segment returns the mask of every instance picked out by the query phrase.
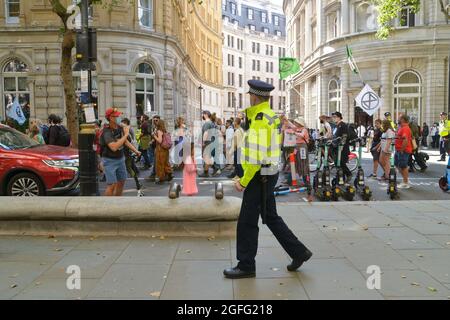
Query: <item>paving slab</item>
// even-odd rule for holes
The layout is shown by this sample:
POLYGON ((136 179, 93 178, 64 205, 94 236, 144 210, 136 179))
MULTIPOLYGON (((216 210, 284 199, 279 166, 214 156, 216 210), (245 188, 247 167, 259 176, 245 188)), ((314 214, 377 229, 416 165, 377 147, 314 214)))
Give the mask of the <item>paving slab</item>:
POLYGON ((396 219, 405 225, 421 234, 426 235, 450 235, 450 226, 428 216, 416 216, 414 217, 399 217, 396 219))
POLYGON ((230 240, 221 238, 210 238, 210 240, 207 238, 184 238, 180 240, 178 249, 175 258, 177 260, 230 260, 230 240))
POLYGON ((90 290, 94 287, 98 280, 94 279, 81 279, 81 286, 80 290, 75 289, 70 291, 67 287, 66 279, 60 278, 49 278, 44 276, 36 279, 26 288, 13 298, 15 300, 40 300, 44 299, 59 300, 77 300, 86 298, 90 290))
POLYGON ((113 251, 121 251, 125 249, 130 243, 132 239, 123 237, 89 237, 78 244, 75 248, 77 250, 95 250, 100 251, 104 250, 108 251, 112 250, 113 251))
POLYGON ((239 300, 246 300, 250 299, 259 300, 305 300, 309 299, 305 291, 298 278, 292 278, 262 279, 257 278, 251 279, 247 279, 233 280, 234 299, 239 300))
POLYGON ((233 287, 232 280, 223 278, 223 270, 232 266, 229 261, 214 261, 210 260, 200 261, 177 260, 172 265, 168 275, 168 278, 162 291, 161 299, 182 300, 229 300, 233 299, 233 287))
POLYGON ((110 267, 117 259, 121 253, 120 251, 107 251, 85 250, 72 250, 42 275, 48 278, 61 278, 66 279, 69 275, 65 272, 69 266, 75 265, 81 268, 81 277, 85 279, 96 279, 101 278, 110 267))
POLYGON ((170 266, 158 265, 145 265, 141 264, 137 265, 127 264, 114 264, 104 275, 90 292, 88 298, 126 298, 147 299, 151 300, 158 299, 160 295, 167 277, 170 266))
POLYGON ((446 297, 450 295, 450 291, 444 286, 434 279, 430 275, 425 272, 417 270, 412 271, 406 270, 384 270, 382 269, 380 293, 386 297, 427 297, 429 298, 446 297))
POLYGON ((364 230, 364 227, 358 224, 351 220, 329 220, 327 221, 316 221, 315 223, 320 229, 328 238, 335 240, 344 239, 365 238, 369 238, 374 237, 366 230, 364 230))
POLYGON ((357 205, 353 206, 342 206, 336 207, 341 211, 349 218, 359 224, 364 225, 370 227, 378 227, 403 226, 401 223, 380 213, 373 208, 368 205, 357 205))
POLYGON ((429 239, 439 244, 444 248, 450 249, 450 234, 448 235, 431 235, 425 236, 429 239))
POLYGON ((330 205, 325 206, 321 205, 316 205, 306 206, 301 208, 304 213, 311 219, 311 221, 334 220, 348 220, 348 218, 340 211, 334 206, 330 204, 330 205))
POLYGON ((355 240, 344 240, 334 241, 334 244, 353 265, 359 270, 365 273, 368 267, 372 265, 377 265, 383 270, 391 270, 406 269, 413 270, 418 268, 390 247, 377 238, 362 238, 355 240))
POLYGON ((383 298, 377 291, 367 289, 366 280, 358 270, 346 259, 312 259, 300 269, 297 273, 302 284, 307 294, 311 299, 336 300, 356 300, 373 299, 378 300, 383 298))
POLYGON ((370 228, 368 231, 376 237, 380 239, 385 243, 389 245, 394 249, 427 249, 442 248, 442 246, 411 229, 406 227, 403 228, 399 227, 391 227, 389 228, 370 228))
MULTIPOLYGON (((49 265, 44 265, 40 263, 34 262, 12 262, 0 261, 0 299, 9 299, 13 297, 18 294, 21 290, 25 289, 28 284, 41 275, 45 270, 49 268, 49 265)), ((1 260, 1 254, 0 257, 1 260)))
POLYGON ((450 250, 446 249, 434 249, 430 250, 399 250, 398 252, 403 256, 419 267, 422 270, 426 272, 441 283, 445 283, 450 284, 450 250))
POLYGON ((117 260, 116 263, 147 264, 171 264, 175 256, 178 246, 180 240, 175 238, 162 238, 163 240, 159 238, 155 238, 143 239, 139 238, 132 241, 117 260))

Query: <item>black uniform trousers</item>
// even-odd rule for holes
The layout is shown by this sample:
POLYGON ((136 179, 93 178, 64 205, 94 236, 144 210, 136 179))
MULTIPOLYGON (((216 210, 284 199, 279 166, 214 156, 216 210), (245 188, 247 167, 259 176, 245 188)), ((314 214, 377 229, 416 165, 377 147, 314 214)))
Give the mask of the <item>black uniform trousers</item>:
MULTIPOLYGON (((255 258, 257 253, 259 228, 258 225, 259 217, 262 213, 262 186, 260 173, 258 172, 248 185, 244 192, 242 204, 237 226, 237 252, 238 266, 241 270, 250 271, 255 271, 255 258)), ((278 180, 278 174, 267 177, 267 207, 266 224, 283 248, 289 255, 293 259, 302 259, 305 255, 307 249, 298 239, 288 227, 283 220, 277 213, 274 191, 275 186, 278 180)))

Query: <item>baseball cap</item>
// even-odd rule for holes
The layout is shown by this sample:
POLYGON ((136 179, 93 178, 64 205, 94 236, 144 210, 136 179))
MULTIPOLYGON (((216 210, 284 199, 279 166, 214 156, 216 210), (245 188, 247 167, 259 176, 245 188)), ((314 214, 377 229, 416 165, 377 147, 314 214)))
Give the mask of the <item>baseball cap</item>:
POLYGON ((383 114, 385 115, 383 116, 387 117, 391 116, 391 113, 389 112, 387 112, 383 114))
POLYGON ((109 119, 111 117, 117 117, 121 115, 122 113, 116 108, 108 108, 105 113, 105 118, 109 119))
POLYGON ((440 116, 447 116, 447 113, 446 112, 442 112, 441 111, 440 116))
POLYGON ((342 114, 339 112, 335 112, 331 114, 333 115, 331 116, 335 116, 340 118, 341 120, 343 118, 342 114))
POLYGON ((209 116, 207 117, 211 117, 211 115, 210 111, 206 110, 203 110, 202 114, 205 114, 209 116))

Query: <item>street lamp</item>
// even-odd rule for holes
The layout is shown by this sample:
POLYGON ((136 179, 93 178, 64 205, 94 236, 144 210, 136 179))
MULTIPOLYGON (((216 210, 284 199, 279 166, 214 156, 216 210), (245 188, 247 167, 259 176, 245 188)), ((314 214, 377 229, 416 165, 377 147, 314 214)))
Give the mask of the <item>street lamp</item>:
POLYGON ((203 113, 202 106, 202 92, 203 88, 201 84, 200 85, 198 88, 199 90, 200 110, 200 119, 202 120, 203 113))

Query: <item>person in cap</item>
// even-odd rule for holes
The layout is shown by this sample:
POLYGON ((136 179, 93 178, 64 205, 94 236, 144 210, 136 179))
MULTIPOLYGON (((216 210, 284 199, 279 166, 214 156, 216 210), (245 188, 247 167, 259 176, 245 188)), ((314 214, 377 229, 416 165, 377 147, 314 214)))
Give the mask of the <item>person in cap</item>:
MULTIPOLYGON (((351 180, 352 174, 347 165, 349 158, 350 148, 349 139, 349 128, 347 124, 343 120, 343 115, 339 112, 334 112, 332 115, 333 119, 336 124, 336 129, 334 134, 334 138, 341 138, 344 144, 342 149, 341 158, 341 162, 340 164, 346 178, 346 182, 349 182, 351 180)), ((337 159, 337 155, 338 149, 336 145, 334 152, 337 159)))
POLYGON ((392 119, 391 113, 389 112, 387 112, 384 114, 385 120, 389 120, 391 123, 391 125, 394 130, 395 131, 397 127, 395 123, 392 119))
POLYGON ((448 116, 446 112, 442 112, 440 115, 439 131, 440 141, 439 147, 440 151, 440 159, 437 161, 446 161, 446 155, 450 150, 450 121, 448 120, 448 116))
POLYGON ((244 194, 237 226, 237 266, 224 270, 225 277, 231 279, 255 277, 256 273, 255 258, 257 253, 259 228, 257 223, 261 214, 263 224, 267 225, 282 246, 293 260, 286 268, 290 271, 295 271, 312 256, 311 252, 301 243, 277 213, 274 189, 278 179, 278 163, 280 158, 281 128, 281 122, 269 105, 270 93, 275 88, 270 84, 257 80, 248 81, 251 106, 245 110, 246 120, 246 129, 243 146, 241 150, 241 160, 244 174, 235 184, 236 189, 244 194))
POLYGON ((121 113, 115 108, 107 108, 105 116, 110 125, 104 127, 100 139, 100 143, 102 150, 102 157, 107 186, 105 193, 105 196, 121 196, 123 192, 123 188, 127 177, 127 173, 124 150, 124 146, 129 147, 127 148, 139 156, 142 154, 128 141, 130 130, 129 126, 122 125, 121 113))

